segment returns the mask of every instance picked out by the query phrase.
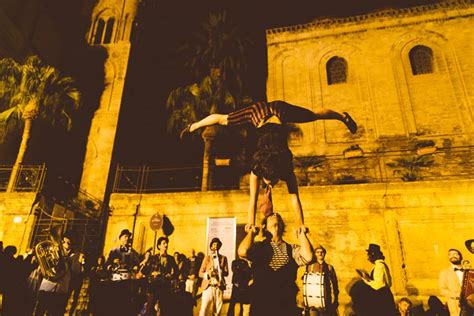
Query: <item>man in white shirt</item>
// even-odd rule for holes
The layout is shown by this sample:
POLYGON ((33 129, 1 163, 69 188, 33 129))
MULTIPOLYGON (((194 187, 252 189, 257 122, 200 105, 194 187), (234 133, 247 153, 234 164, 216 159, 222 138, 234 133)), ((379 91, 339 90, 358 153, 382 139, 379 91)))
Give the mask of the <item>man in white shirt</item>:
POLYGON ((366 315, 381 316, 379 315, 390 316, 396 314, 395 303, 390 288, 392 284, 392 280, 389 269, 384 260, 385 258, 379 245, 375 244, 370 244, 367 250, 368 260, 375 265, 370 275, 361 279, 373 290, 373 300, 371 300, 370 309, 369 313, 366 315))
POLYGON ((220 314, 223 302, 223 292, 226 287, 224 276, 225 277, 229 274, 227 257, 220 254, 218 252, 222 245, 222 242, 217 238, 213 238, 210 243, 210 253, 204 259, 199 272, 199 276, 203 279, 201 287, 203 288, 201 308, 199 314, 201 316, 212 315, 216 316, 220 314))
POLYGON ((450 266, 440 272, 439 280, 440 294, 445 297, 448 307, 451 316, 456 316, 461 315, 460 301, 461 287, 463 276, 464 271, 461 264, 462 262, 462 255, 460 251, 456 249, 449 249, 448 254, 448 258, 450 262, 450 266))

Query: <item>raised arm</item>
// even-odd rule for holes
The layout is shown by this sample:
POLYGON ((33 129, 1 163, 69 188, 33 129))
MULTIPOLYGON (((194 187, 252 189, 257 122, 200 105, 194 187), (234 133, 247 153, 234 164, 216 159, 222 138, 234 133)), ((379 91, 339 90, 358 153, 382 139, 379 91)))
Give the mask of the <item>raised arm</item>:
POLYGON ((255 225, 256 213, 259 189, 259 177, 252 172, 250 173, 249 184, 249 200, 248 219, 247 223, 250 225, 255 225))
POLYGON ((306 262, 306 263, 310 263, 313 259, 313 248, 307 236, 307 229, 302 224, 297 230, 297 232, 301 249, 300 250, 300 254, 306 262))
POLYGON ((239 245, 238 249, 238 253, 239 257, 248 259, 248 252, 251 247, 252 247, 254 240, 254 235, 255 237, 257 231, 255 226, 247 224, 245 227, 246 235, 239 245))
POLYGON ((291 205, 293 210, 297 225, 299 227, 304 225, 304 219, 303 212, 299 195, 296 177, 294 173, 292 173, 286 181, 290 198, 291 205))

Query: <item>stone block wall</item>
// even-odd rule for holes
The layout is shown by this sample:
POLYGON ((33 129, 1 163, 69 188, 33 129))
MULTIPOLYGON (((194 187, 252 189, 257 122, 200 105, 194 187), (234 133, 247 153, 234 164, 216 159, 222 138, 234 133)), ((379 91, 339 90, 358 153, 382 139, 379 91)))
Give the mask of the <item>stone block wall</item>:
POLYGON ((34 222, 34 215, 29 215, 31 208, 36 196, 36 193, 6 193, 0 192, 0 241, 3 241, 4 246, 13 245, 17 247, 19 253, 23 253, 28 248, 34 222))
MULTIPOLYGON (((369 243, 377 243, 381 245, 394 279, 393 292, 398 295, 415 297, 415 301, 430 295, 439 295, 438 286, 439 271, 448 265, 447 250, 452 247, 460 249, 472 263, 474 258, 464 247, 464 240, 473 238, 474 216, 474 180, 457 180, 453 181, 424 181, 414 182, 302 187, 300 191, 306 222, 310 229, 310 237, 313 244, 320 243, 328 250, 327 261, 334 265, 340 280, 342 311, 350 304, 349 289, 356 277, 355 268, 371 269, 365 250, 369 243)), ((113 194, 109 203, 113 208, 113 215, 109 218, 104 250, 106 254, 117 242, 120 231, 125 228, 133 230, 134 216, 139 203, 135 224, 134 248, 142 251, 153 245, 154 234, 149 227, 150 217, 156 212, 169 218, 175 229, 170 238, 169 252, 186 252, 191 248, 204 252, 206 248, 206 226, 208 217, 235 217, 238 225, 245 224, 247 216, 248 191, 231 191, 191 192, 135 195, 113 194)), ((282 214, 287 224, 287 229, 284 238, 292 243, 296 241, 293 231, 294 224, 285 186, 281 184, 275 188, 274 203, 276 210, 282 214)))
POLYGON ((293 138, 292 149, 298 156, 340 154, 348 145, 357 143, 368 152, 383 149, 398 150, 399 144, 390 140, 433 139, 440 148, 444 139, 451 140, 453 146, 472 145, 474 136, 473 95, 474 88, 473 65, 474 35, 470 31, 474 26, 474 6, 465 0, 409 9, 392 10, 348 18, 323 20, 308 24, 267 30, 268 69, 267 96, 268 100, 282 99, 311 109, 326 108, 349 112, 359 124, 359 133, 350 136, 342 124, 332 121, 323 121, 299 125, 304 136, 293 138), (433 53, 433 73, 413 75, 408 54, 411 49, 418 45, 429 47, 433 53), (344 58, 347 63, 347 82, 328 85, 326 66, 328 61, 335 56, 344 58))

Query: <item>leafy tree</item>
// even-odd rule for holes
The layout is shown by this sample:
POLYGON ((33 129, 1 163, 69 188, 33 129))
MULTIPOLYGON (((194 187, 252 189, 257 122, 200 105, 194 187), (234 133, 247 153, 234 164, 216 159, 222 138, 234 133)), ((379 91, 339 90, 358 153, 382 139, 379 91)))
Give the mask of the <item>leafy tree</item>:
POLYGON ((80 94, 71 77, 62 76, 58 70, 44 63, 36 56, 29 56, 23 65, 10 58, 0 60, 0 104, 0 129, 2 133, 1 142, 12 128, 24 128, 17 157, 12 171, 7 189, 8 193, 12 191, 15 183, 18 171, 23 162, 27 150, 33 122, 38 119, 43 120, 54 126, 59 125, 71 130, 73 113, 79 108, 80 94))
MULTIPOLYGON (((224 85, 217 73, 212 76, 206 76, 201 82, 192 84, 184 87, 179 87, 171 91, 167 100, 167 107, 169 115, 167 128, 168 132, 177 134, 187 125, 198 120, 203 117, 213 113, 227 113, 235 109, 236 104, 247 104, 251 101, 248 97, 242 100, 237 100, 224 85)), ((209 179, 211 179, 209 166, 212 155, 212 145, 217 133, 218 126, 211 126, 205 128, 202 132, 202 136, 205 144, 203 158, 203 172, 201 190, 206 191, 210 186, 209 179)))
POLYGON ((246 48, 252 45, 251 39, 243 35, 239 27, 231 21, 226 11, 217 13, 210 13, 207 20, 201 24, 200 30, 194 34, 194 38, 187 44, 183 46, 181 50, 191 57, 184 63, 197 78, 202 78, 210 74, 211 69, 219 69, 221 78, 235 95, 242 93, 242 75, 245 71, 247 65, 245 52, 246 48))
MULTIPOLYGON (((184 63, 193 73, 197 79, 197 83, 177 88, 170 92, 167 102, 167 107, 170 113, 167 128, 169 132, 176 133, 181 130, 188 124, 196 121, 212 113, 228 113, 237 108, 249 104, 251 99, 243 96, 242 87, 242 74, 246 67, 245 51, 246 47, 251 44, 250 40, 243 36, 237 26, 230 21, 226 12, 210 13, 208 19, 201 24, 201 28, 194 35, 193 39, 180 49, 190 58, 184 63)), ((218 129, 215 125, 204 129, 202 134, 205 144, 203 162, 202 190, 207 190, 210 185, 209 165, 211 158, 212 144, 218 129)))

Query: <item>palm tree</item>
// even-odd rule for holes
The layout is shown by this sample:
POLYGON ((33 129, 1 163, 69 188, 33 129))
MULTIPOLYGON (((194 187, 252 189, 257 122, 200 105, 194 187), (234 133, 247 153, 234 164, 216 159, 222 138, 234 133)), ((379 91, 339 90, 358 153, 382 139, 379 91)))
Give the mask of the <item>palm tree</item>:
MULTIPOLYGON (((206 76, 200 83, 196 83, 183 87, 179 87, 171 91, 167 100, 167 108, 170 113, 167 128, 168 132, 177 134, 181 130, 188 124, 197 120, 211 113, 223 113, 231 111, 235 109, 236 100, 232 94, 223 86, 222 80, 218 77, 206 76)), ((204 129, 202 136, 205 144, 203 158, 203 169, 201 190, 206 191, 212 185, 209 183, 210 177, 209 166, 212 156, 211 154, 213 139, 214 141, 218 127, 212 126, 204 129)))
MULTIPOLYGON (((191 56, 185 64, 195 75, 199 82, 183 87, 179 87, 170 92, 167 102, 167 108, 171 111, 168 122, 168 132, 178 132, 189 123, 194 122, 212 113, 227 113, 236 109, 236 104, 243 106, 251 102, 250 98, 244 96, 242 89, 242 81, 241 76, 246 64, 244 52, 247 46, 251 45, 250 40, 242 36, 238 27, 229 20, 226 12, 210 13, 208 20, 201 24, 201 29, 194 36, 190 43, 180 49, 191 56)), ((203 162, 203 172, 201 190, 206 191, 210 186, 209 164, 211 159, 211 152, 212 144, 217 132, 217 127, 206 127, 202 134, 205 144, 203 162)))
POLYGON ((396 159, 392 162, 385 164, 394 170, 394 175, 401 175, 401 179, 406 182, 417 181, 420 177, 420 173, 422 169, 432 166, 434 163, 434 158, 430 155, 425 155, 421 156, 415 156, 401 157, 396 159))
POLYGON ((29 56, 23 65, 10 58, 0 60, 0 100, 3 102, 0 115, 0 130, 2 127, 4 136, 10 126, 18 127, 23 125, 23 132, 18 154, 14 164, 7 188, 7 192, 12 192, 16 181, 19 168, 23 163, 29 140, 33 122, 39 118, 48 122, 52 125, 61 125, 70 130, 72 123, 72 115, 79 107, 80 94, 74 84, 74 80, 69 77, 64 77, 53 67, 45 64, 36 56, 29 56))
POLYGON ((242 80, 241 75, 245 71, 247 63, 245 54, 246 48, 252 45, 251 40, 242 34, 238 26, 231 21, 228 17, 227 12, 223 11, 218 13, 210 13, 208 19, 200 25, 201 27, 189 44, 184 45, 181 49, 192 57, 184 63, 194 74, 198 78, 202 78, 210 74, 214 69, 219 72, 222 79, 235 95, 242 93, 242 80))

